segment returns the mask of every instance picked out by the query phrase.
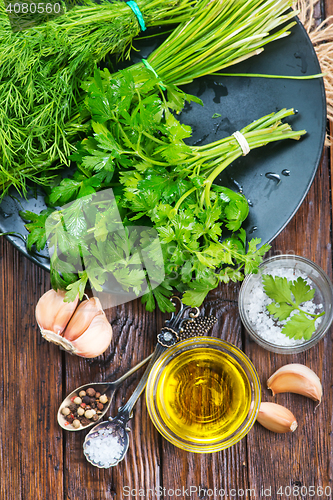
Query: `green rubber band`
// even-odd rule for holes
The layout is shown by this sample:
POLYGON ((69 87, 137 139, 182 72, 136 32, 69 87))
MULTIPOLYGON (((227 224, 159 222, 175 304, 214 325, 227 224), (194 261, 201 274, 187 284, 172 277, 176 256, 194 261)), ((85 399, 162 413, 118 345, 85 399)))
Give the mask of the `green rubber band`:
POLYGON ((138 20, 141 30, 144 31, 146 30, 145 22, 144 20, 141 12, 138 5, 137 4, 134 0, 130 0, 126 2, 127 4, 132 10, 136 16, 138 20))
MULTIPOLYGON (((154 69, 149 63, 146 59, 142 59, 143 64, 154 74, 157 79, 159 79, 159 77, 155 70, 154 69)), ((166 88, 161 80, 160 82, 159 80, 159 84, 162 90, 166 90, 166 88)))

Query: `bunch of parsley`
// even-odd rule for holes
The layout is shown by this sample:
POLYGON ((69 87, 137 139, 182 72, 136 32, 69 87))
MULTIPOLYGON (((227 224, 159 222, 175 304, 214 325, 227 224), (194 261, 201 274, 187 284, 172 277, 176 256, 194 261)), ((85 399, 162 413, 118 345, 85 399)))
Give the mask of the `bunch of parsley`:
MULTIPOLYGON (((191 128, 177 121, 175 114, 183 108, 185 100, 200 100, 181 91, 174 85, 167 85, 165 94, 160 92, 156 78, 137 84, 130 69, 112 76, 107 70, 96 70, 94 78, 85 84, 86 96, 86 110, 91 116, 91 132, 77 147, 77 151, 72 157, 78 167, 73 176, 64 179, 49 192, 48 203, 59 206, 106 188, 112 188, 124 226, 134 226, 139 219, 141 225, 153 227, 158 233, 162 248, 165 271, 165 278, 162 284, 146 293, 143 298, 148 310, 154 309, 156 301, 162 312, 170 308, 168 298, 175 289, 183 293, 183 303, 193 306, 200 306, 208 292, 217 287, 220 282, 239 281, 248 273, 255 272, 269 245, 258 247, 260 240, 252 239, 247 246, 245 231, 241 226, 248 214, 248 204, 245 196, 213 183, 220 172, 241 155, 242 151, 235 138, 231 136, 209 145, 193 147, 184 142, 191 134, 191 128)), ((289 138, 298 139, 305 131, 294 132, 288 124, 282 123, 281 119, 292 114, 294 110, 283 110, 255 121, 241 131, 252 149, 271 142, 289 138)), ((54 255, 51 277, 54 288, 67 288, 67 299, 72 300, 78 291, 82 295, 89 278, 88 273, 81 272, 78 276, 69 273, 60 275, 57 269, 57 256, 64 252, 59 246, 54 255)), ((33 221, 26 226, 30 232, 27 243, 29 248, 42 237, 47 241, 42 228, 49 211, 37 216, 26 212, 23 218, 33 221)), ((93 286, 101 288, 104 282, 103 259, 99 256, 99 268, 94 264, 93 286)), ((73 218, 75 228, 82 227, 84 215, 78 202, 73 218)), ((140 289, 141 276, 131 286, 140 289)), ((99 255, 103 256, 107 250, 99 246, 99 255)), ((100 222, 96 217, 94 232, 100 222)))

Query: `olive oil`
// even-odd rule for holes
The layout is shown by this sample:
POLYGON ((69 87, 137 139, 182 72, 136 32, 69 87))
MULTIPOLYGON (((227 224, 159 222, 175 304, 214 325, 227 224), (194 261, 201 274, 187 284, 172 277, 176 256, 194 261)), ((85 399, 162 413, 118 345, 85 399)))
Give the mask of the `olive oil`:
POLYGON ((251 396, 251 387, 247 376, 244 370, 236 360, 228 354, 205 347, 199 347, 187 352, 183 352, 173 358, 164 368, 156 388, 156 405, 162 419, 167 423, 171 432, 178 436, 199 443, 209 443, 213 444, 232 435, 240 426, 247 416, 250 408, 251 396))

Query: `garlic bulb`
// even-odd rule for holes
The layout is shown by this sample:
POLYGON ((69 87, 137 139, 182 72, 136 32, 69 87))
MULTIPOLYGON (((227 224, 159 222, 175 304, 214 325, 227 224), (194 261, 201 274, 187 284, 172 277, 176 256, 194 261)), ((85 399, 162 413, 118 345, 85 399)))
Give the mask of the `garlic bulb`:
POLYGON ((103 310, 100 302, 98 298, 93 298, 83 301, 77 308, 78 298, 73 302, 69 303, 64 302, 65 292, 50 290, 39 299, 36 308, 36 318, 41 331, 42 336, 47 340, 56 344, 73 354, 88 358, 96 357, 104 352, 110 344, 112 337, 112 328, 103 310))
POLYGON ((295 363, 291 363, 284 366, 277 370, 267 381, 267 387, 272 390, 273 395, 284 392, 290 392, 300 394, 308 397, 320 403, 322 396, 322 385, 319 378, 311 369, 304 365, 295 363))
POLYGON ((257 421, 263 426, 269 430, 279 433, 294 432, 297 427, 297 422, 294 416, 291 411, 284 407, 278 404, 269 402, 263 402, 260 406, 257 418, 257 421))

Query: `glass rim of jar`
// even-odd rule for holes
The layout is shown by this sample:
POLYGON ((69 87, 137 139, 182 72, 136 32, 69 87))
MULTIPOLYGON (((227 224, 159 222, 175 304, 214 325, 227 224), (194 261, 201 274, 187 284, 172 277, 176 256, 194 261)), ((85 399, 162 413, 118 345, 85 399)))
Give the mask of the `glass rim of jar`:
POLYGON ((165 351, 162 355, 155 363, 149 375, 146 387, 146 401, 149 415, 154 425, 162 436, 174 445, 186 451, 200 453, 210 453, 220 451, 233 445, 242 439, 249 431, 252 427, 257 417, 261 400, 261 387, 259 378, 255 368, 251 361, 242 350, 230 343, 217 337, 203 336, 199 336, 181 341, 165 351), (170 429, 167 422, 163 419, 158 409, 156 402, 156 390, 158 382, 165 368, 172 359, 184 352, 198 347, 206 347, 229 354, 240 366, 245 373, 249 383, 251 392, 251 399, 248 412, 238 428, 225 438, 218 441, 215 440, 197 441, 187 439, 177 434, 170 429))

